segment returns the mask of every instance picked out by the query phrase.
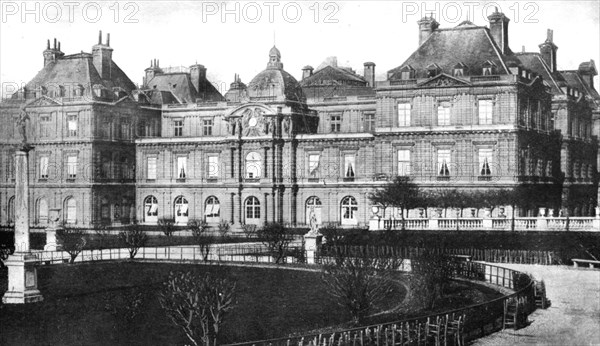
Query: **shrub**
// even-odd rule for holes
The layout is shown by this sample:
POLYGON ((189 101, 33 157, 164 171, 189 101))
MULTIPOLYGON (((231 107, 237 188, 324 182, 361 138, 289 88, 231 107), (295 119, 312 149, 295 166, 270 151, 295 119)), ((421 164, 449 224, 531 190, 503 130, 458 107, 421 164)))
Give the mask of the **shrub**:
POLYGON ((70 256, 70 263, 74 263, 77 256, 83 251, 86 241, 84 237, 84 231, 80 229, 70 228, 65 228, 63 229, 57 230, 56 235, 58 241, 62 246, 63 251, 66 251, 70 256))
POLYGON ((230 224, 226 221, 221 221, 218 226, 218 232, 221 237, 224 238, 227 236, 230 230, 230 224))
POLYGON ((141 247, 145 245, 148 239, 147 234, 142 230, 141 226, 137 225, 131 225, 126 228, 126 230, 119 233, 119 238, 124 245, 124 246, 128 248, 130 255, 130 259, 133 259, 141 247))
POLYGON ((424 248, 423 251, 411 260, 412 275, 410 281, 413 301, 418 308, 433 309, 436 303, 443 295, 444 290, 451 279, 454 268, 452 258, 446 254, 445 250, 438 248, 424 248))
POLYGON ((202 255, 203 261, 207 261, 210 253, 211 246, 214 242, 214 238, 207 234, 208 227, 207 223, 202 220, 193 219, 188 221, 188 227, 192 233, 195 243, 200 247, 200 251, 202 255))
POLYGON ((275 257, 275 263, 281 263, 286 253, 290 243, 293 239, 293 235, 287 232, 286 228, 281 223, 267 223, 257 231, 258 237, 262 240, 263 244, 267 247, 269 252, 275 257))
POLYGON ((163 233, 166 237, 167 238, 167 242, 170 244, 172 240, 172 237, 176 229, 175 223, 175 219, 171 218, 160 218, 158 221, 158 226, 163 233))
POLYGON ((172 323, 181 328, 193 345, 217 345, 221 325, 227 313, 233 309, 235 304, 234 300, 235 284, 226 279, 214 278, 208 275, 202 276, 188 272, 181 272, 175 273, 171 272, 168 279, 164 284, 163 290, 159 294, 159 301, 172 323))
POLYGON ((242 229, 247 239, 249 239, 256 238, 257 234, 257 226, 252 224, 243 224, 242 227, 242 229))
POLYGON ((352 317, 354 325, 359 325, 368 314, 373 306, 384 298, 393 288, 396 284, 393 279, 396 271, 402 264, 402 260, 395 257, 371 257, 365 252, 342 258, 338 263, 323 265, 322 279, 326 287, 327 292, 337 301, 339 305, 347 309, 352 317))

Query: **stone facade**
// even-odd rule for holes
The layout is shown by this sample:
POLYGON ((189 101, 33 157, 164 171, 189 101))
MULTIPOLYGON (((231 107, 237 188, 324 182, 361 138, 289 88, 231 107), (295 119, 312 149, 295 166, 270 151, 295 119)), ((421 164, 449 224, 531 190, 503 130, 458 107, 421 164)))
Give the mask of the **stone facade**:
MULTIPOLYGON (((48 208, 76 209, 76 224, 139 222, 153 225, 161 218, 174 218, 179 225, 191 219, 203 219, 213 225, 226 221, 235 227, 274 221, 306 226, 312 209, 319 223, 334 223, 349 227, 367 226, 374 211, 367 195, 398 175, 408 175, 424 189, 452 187, 481 190, 510 188, 522 185, 542 186, 556 195, 552 202, 540 196, 536 209, 518 211, 522 215, 532 215, 539 206, 576 215, 590 215, 597 204, 597 137, 600 133, 600 98, 593 85, 594 62, 584 63, 575 71, 556 71, 556 50, 550 38, 540 48, 541 53, 513 53, 508 46, 508 18, 497 12, 490 17, 491 29, 465 22, 454 28, 441 28, 432 17, 419 21, 420 47, 401 65, 387 72, 387 79, 375 82, 375 63, 366 62, 362 76, 330 59, 316 69, 305 66, 300 82, 284 70, 279 49, 271 48, 266 68, 245 85, 237 75, 226 95, 221 95, 206 78, 206 67, 196 64, 178 72, 160 68, 157 59, 145 70, 144 83, 139 89, 114 88, 122 79, 109 78, 112 93, 96 97, 94 86, 84 91, 93 96, 84 100, 59 98, 46 94, 24 94, 30 119, 28 133, 35 148, 30 154, 32 200, 36 203, 31 216, 40 223, 39 200, 45 199, 48 208), (43 178, 38 170, 45 155, 56 168, 43 178), (77 176, 69 177, 69 156, 78 156, 77 176), (78 120, 77 135, 70 136, 69 119, 75 113, 78 120), (71 197, 77 200, 75 207, 68 204, 71 197)), ((17 133, 12 121, 23 101, 17 97, 0 105, 7 141, 0 152, 4 168, 0 174, 0 223, 10 222, 12 144, 16 143, 17 133)), ((65 59, 77 58, 59 54, 51 55, 45 69, 65 59)), ((94 55, 109 51, 104 47, 94 50, 94 55)), ((105 62, 97 70, 107 74, 105 62)), ((409 211, 409 216, 418 217, 419 211, 409 211)), ((79 59, 91 59, 83 52, 79 59)))

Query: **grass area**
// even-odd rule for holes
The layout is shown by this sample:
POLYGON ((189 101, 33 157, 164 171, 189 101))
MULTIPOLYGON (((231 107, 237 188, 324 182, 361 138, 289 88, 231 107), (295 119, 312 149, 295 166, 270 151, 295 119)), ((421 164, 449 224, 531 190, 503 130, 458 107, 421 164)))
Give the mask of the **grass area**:
MULTIPOLYGON (((26 305, 0 305, 0 345, 182 345, 188 343, 183 333, 171 324, 155 297, 161 283, 171 270, 189 270, 210 273, 217 276, 225 276, 237 282, 236 307, 226 319, 222 343, 280 337, 289 334, 339 324, 349 320, 349 316, 326 295, 318 273, 290 270, 216 266, 136 263, 121 262, 117 263, 102 263, 40 267, 38 277, 45 302, 26 305), (138 293, 141 297, 141 305, 134 309, 130 303, 138 293), (133 310, 139 313, 133 318, 128 318, 133 310)), ((406 292, 401 284, 387 298, 385 303, 377 309, 384 310, 397 306, 404 298, 406 292)), ((6 288, 6 269, 2 273, 2 293, 6 288)))

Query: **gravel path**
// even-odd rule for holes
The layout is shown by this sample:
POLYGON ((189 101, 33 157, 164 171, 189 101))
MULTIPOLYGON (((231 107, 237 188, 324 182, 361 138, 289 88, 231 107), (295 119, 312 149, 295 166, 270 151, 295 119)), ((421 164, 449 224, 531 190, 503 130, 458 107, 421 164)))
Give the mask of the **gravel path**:
POLYGON ((530 325, 520 330, 505 330, 475 341, 472 345, 572 345, 576 346, 591 345, 600 345, 600 269, 576 269, 565 266, 551 266, 504 264, 502 266, 533 274, 537 280, 544 279, 546 286, 547 296, 551 300, 552 306, 545 310, 539 309, 529 316, 530 325))

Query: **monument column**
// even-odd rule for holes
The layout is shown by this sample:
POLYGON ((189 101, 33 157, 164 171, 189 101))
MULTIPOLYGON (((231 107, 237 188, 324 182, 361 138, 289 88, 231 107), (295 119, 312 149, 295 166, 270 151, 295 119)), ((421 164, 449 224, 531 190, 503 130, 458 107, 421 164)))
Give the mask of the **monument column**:
MULTIPOLYGON (((8 268, 8 290, 4 295, 2 299, 4 304, 21 304, 42 301, 43 297, 37 287, 37 273, 35 265, 37 261, 37 257, 30 252, 29 239, 29 187, 28 164, 28 153, 31 148, 25 143, 26 137, 24 136, 23 147, 16 151, 15 162, 16 173, 15 176, 15 253, 6 260, 5 264, 8 268)), ((19 125, 21 125, 24 133, 24 123, 19 125)))

